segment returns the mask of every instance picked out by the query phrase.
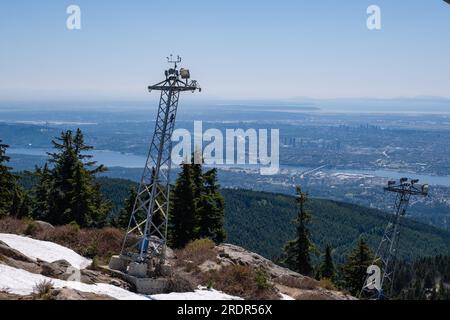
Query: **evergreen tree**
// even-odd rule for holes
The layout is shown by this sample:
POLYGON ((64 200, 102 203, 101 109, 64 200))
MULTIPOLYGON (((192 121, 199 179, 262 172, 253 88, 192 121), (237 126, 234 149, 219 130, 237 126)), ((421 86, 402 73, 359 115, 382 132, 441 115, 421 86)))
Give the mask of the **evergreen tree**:
POLYGON ((190 241, 201 238, 208 238, 218 243, 223 242, 226 237, 226 233, 224 229, 224 199, 220 193, 220 186, 217 180, 217 170, 213 169, 203 173, 202 163, 194 163, 195 158, 199 162, 199 156, 194 153, 191 159, 191 164, 183 163, 175 186, 172 191, 172 200, 170 213, 169 230, 170 244, 175 247, 183 247, 190 241))
POLYGON ((361 238, 357 246, 350 254, 347 258, 346 262, 342 268, 343 279, 345 283, 345 287, 354 295, 358 295, 363 287, 366 276, 368 266, 370 266, 372 262, 373 258, 369 248, 364 240, 361 238))
POLYGON ((8 166, 10 159, 6 154, 6 151, 9 146, 5 144, 4 145, 0 139, 0 218, 9 215, 13 216, 17 218, 21 218, 29 215, 30 207, 29 199, 26 193, 18 183, 18 177, 10 172, 13 169, 8 166))
POLYGON ((434 277, 432 273, 430 272, 428 272, 424 280, 424 288, 427 289, 432 289, 435 285, 434 277))
POLYGON ((196 149, 194 153, 192 155, 190 167, 191 167, 192 178, 194 186, 194 196, 197 201, 200 200, 202 193, 204 190, 204 182, 202 170, 202 160, 200 152, 196 149))
POLYGON ((417 278, 415 281, 414 286, 413 293, 414 291, 414 299, 417 300, 422 300, 424 297, 424 289, 421 280, 417 278))
POLYGON ((83 134, 79 128, 74 136, 71 130, 61 133, 61 136, 52 142, 56 152, 49 154, 50 158, 50 162, 53 166, 52 170, 45 168, 40 171, 37 169, 37 174, 40 178, 35 191, 36 201, 39 205, 39 210, 38 214, 45 216, 48 222, 58 225, 67 224, 73 222, 77 223, 81 227, 99 227, 104 225, 106 220, 106 216, 110 209, 110 204, 103 199, 100 190, 100 185, 95 182, 95 174, 106 170, 103 165, 96 166, 96 162, 91 160, 92 156, 82 153, 93 149, 85 144, 83 134), (47 194, 43 189, 49 184, 50 190, 47 194))
POLYGON ((37 166, 34 174, 37 180, 36 185, 32 188, 32 193, 34 201, 33 203, 32 218, 39 220, 48 220, 49 212, 49 203, 50 191, 52 188, 52 176, 47 163, 41 168, 37 166))
POLYGON ((173 192, 170 214, 170 222, 169 226, 170 240, 170 244, 175 248, 182 248, 195 238, 198 233, 197 226, 197 219, 195 199, 194 186, 191 167, 188 163, 183 163, 181 166, 181 171, 176 182, 173 192))
POLYGON ((332 250, 330 245, 327 245, 325 251, 324 261, 323 262, 320 269, 320 274, 322 278, 327 278, 332 280, 334 277, 335 270, 334 268, 334 264, 332 258, 332 250))
MULTIPOLYGON (((137 193, 136 188, 132 187, 129 191, 129 195, 119 213, 117 217, 113 222, 113 225, 120 228, 125 229, 128 227, 134 207, 135 201, 136 201, 137 193)), ((144 218, 145 213, 141 210, 141 214, 139 214, 138 220, 140 221, 144 219, 145 217, 144 218)))
POLYGON ((439 283, 439 286, 437 294, 437 299, 440 300, 446 300, 447 298, 447 291, 444 284, 443 280, 441 279, 439 283))
POLYGON ((298 207, 298 213, 296 221, 295 221, 297 229, 297 238, 288 242, 285 246, 284 251, 285 256, 284 263, 290 268, 304 275, 311 275, 313 269, 311 265, 310 251, 313 245, 310 239, 310 233, 307 225, 310 221, 311 217, 310 213, 306 210, 305 205, 308 199, 307 193, 302 192, 301 187, 296 187, 297 197, 296 199, 298 207))
POLYGON ((198 206, 199 225, 198 229, 199 231, 198 238, 208 238, 218 243, 220 243, 224 241, 226 237, 226 233, 224 229, 224 200, 219 191, 220 187, 217 181, 217 169, 213 169, 208 171, 204 174, 202 179, 204 183, 203 191, 200 195, 200 199, 198 201, 198 206))
POLYGON ((29 217, 31 213, 31 202, 29 197, 22 187, 16 184, 14 187, 13 193, 13 197, 11 206, 10 211, 10 215, 18 219, 29 217))
POLYGON ((0 217, 4 216, 9 215, 12 203, 13 198, 14 182, 15 178, 14 175, 10 172, 11 168, 7 166, 7 165, 10 160, 10 158, 6 155, 6 151, 9 146, 1 143, 3 142, 0 139, 0 217))

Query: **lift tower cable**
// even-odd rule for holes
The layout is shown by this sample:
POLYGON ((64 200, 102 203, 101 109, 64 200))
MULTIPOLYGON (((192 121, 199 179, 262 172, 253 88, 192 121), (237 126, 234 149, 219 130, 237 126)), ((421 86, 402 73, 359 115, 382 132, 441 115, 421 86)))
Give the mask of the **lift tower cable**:
POLYGON ((149 92, 160 91, 160 99, 153 137, 151 142, 145 167, 142 176, 122 248, 121 258, 140 263, 164 264, 166 251, 170 187, 169 189, 170 177, 172 142, 171 140, 176 118, 180 92, 191 91, 202 91, 196 80, 190 80, 190 73, 188 69, 182 68, 178 71, 178 66, 181 61, 179 55, 175 60, 171 54, 166 61, 173 66, 164 72, 166 79, 148 88, 149 92))
POLYGON ((396 194, 396 198, 394 206, 394 213, 385 229, 384 234, 378 248, 371 266, 369 266, 365 282, 360 294, 360 298, 377 299, 385 299, 392 291, 396 266, 396 262, 402 218, 406 215, 406 211, 412 196, 428 196, 429 186, 426 184, 422 185, 418 184, 419 180, 415 179, 410 181, 408 178, 402 178, 398 181, 389 181, 387 186, 383 188, 385 192, 391 192, 396 194))

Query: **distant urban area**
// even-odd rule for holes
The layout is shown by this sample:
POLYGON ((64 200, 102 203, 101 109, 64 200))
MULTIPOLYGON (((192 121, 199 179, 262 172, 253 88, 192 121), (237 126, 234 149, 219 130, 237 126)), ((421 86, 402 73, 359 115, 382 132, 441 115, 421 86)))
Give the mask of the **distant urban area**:
MULTIPOLYGON (((297 185, 302 185, 312 197, 332 199, 390 211, 393 202, 390 195, 383 192, 383 187, 389 179, 398 179, 404 176, 419 179, 423 183, 429 183, 431 187, 430 196, 413 201, 408 214, 418 220, 446 229, 450 228, 450 150, 447 145, 450 140, 450 115, 444 114, 344 114, 324 112, 309 105, 287 106, 265 105, 261 106, 231 105, 185 106, 181 112, 177 127, 192 130, 194 120, 203 120, 203 129, 214 128, 224 131, 228 129, 275 128, 280 130, 280 173, 273 176, 261 176, 257 168, 250 166, 221 166, 219 171, 222 188, 243 188, 255 190, 293 194, 297 185), (237 107, 242 111, 238 114, 233 112, 237 107)), ((97 112, 78 111, 58 112, 45 111, 37 112, 3 111, 0 126, 0 135, 6 143, 11 143, 12 166, 18 171, 29 170, 43 163, 50 148, 49 142, 64 129, 81 127, 85 133, 87 142, 95 147, 95 159, 109 167, 108 176, 135 180, 139 180, 152 130, 152 118, 147 111, 138 109, 131 112, 97 112)))

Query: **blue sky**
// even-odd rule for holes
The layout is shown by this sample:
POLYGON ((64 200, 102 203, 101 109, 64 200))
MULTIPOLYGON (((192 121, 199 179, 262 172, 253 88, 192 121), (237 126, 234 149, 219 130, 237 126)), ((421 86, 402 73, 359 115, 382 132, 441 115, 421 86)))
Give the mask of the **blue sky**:
POLYGON ((354 97, 373 97, 450 96, 450 6, 441 0, 348 0, 344 1, 328 0, 319 1, 283 0, 171 0, 114 0, 58 0, 50 1, 2 0, 0 8, 0 100, 23 100, 68 99, 81 100, 112 99, 143 100, 149 98, 145 87, 162 79, 166 56, 170 53, 180 54, 193 75, 204 88, 203 98, 220 99, 278 99, 298 97, 331 98, 354 97), (369 31, 366 26, 366 8, 372 4, 380 5, 382 15, 382 31, 369 31), (66 30, 66 7, 71 4, 80 5, 82 29, 78 31, 66 30))

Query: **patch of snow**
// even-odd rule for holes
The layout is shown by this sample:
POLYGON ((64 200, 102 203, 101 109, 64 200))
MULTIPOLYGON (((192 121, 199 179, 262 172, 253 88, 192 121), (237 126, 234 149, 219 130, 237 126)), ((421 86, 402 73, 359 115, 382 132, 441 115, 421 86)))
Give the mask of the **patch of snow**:
POLYGON ((195 292, 191 292, 179 293, 174 292, 167 294, 163 294, 151 295, 150 297, 155 300, 244 300, 241 298, 236 296, 232 296, 216 290, 212 289, 207 289, 204 287, 199 287, 195 292))
MULTIPOLYGON (((46 281, 51 281, 55 288, 69 288, 83 292, 92 293, 100 295, 106 295, 119 300, 243 300, 242 298, 229 295, 219 291, 211 289, 211 290, 201 286, 193 292, 160 294, 148 296, 137 294, 112 285, 99 283, 97 284, 86 284, 75 281, 68 281, 51 278, 38 274, 0 264, 0 290, 6 290, 12 294, 23 295, 28 295, 32 293, 36 284, 46 281)), ((52 242, 36 240, 28 237, 11 234, 4 234, 0 233, 0 241, 4 242, 10 247, 35 260, 37 259, 51 263, 60 260, 67 260, 74 268, 83 269, 87 267, 91 264, 91 260, 84 258, 72 250, 52 242)))
POLYGON ((74 267, 80 269, 86 269, 92 262, 92 261, 81 256, 72 250, 63 246, 50 242, 37 240, 27 237, 11 234, 4 234, 0 233, 0 241, 4 242, 10 247, 18 251, 34 260, 39 259, 43 261, 51 263, 60 260, 66 260, 74 267))
POLYGON ((119 300, 149 300, 150 298, 142 295, 136 294, 121 288, 107 284, 86 284, 79 282, 59 280, 43 276, 43 275, 31 273, 27 271, 10 267, 5 265, 0 264, 0 289, 6 289, 10 294, 24 295, 28 295, 32 293, 35 285, 44 281, 52 281, 54 288, 70 288, 81 292, 92 293, 100 295, 106 295, 119 300))
POLYGON ((106 295, 119 300, 243 300, 240 297, 232 296, 216 290, 209 290, 199 287, 195 292, 177 293, 161 294, 148 296, 137 294, 115 286, 101 283, 95 284, 86 284, 79 282, 56 279, 51 278, 38 274, 31 273, 27 271, 0 264, 0 288, 7 291, 12 294, 23 295, 21 296, 32 294, 36 284, 46 281, 51 281, 54 288, 68 288, 87 293, 91 293, 99 295, 106 295))
POLYGON ((295 299, 288 295, 281 293, 280 294, 282 297, 281 301, 282 300, 295 300, 295 299))

